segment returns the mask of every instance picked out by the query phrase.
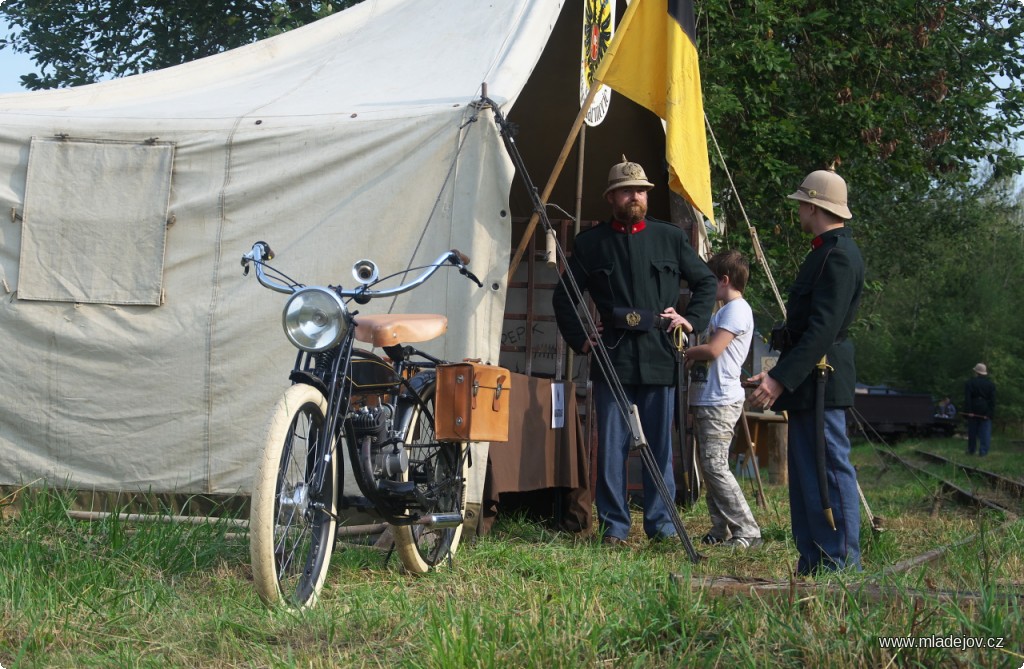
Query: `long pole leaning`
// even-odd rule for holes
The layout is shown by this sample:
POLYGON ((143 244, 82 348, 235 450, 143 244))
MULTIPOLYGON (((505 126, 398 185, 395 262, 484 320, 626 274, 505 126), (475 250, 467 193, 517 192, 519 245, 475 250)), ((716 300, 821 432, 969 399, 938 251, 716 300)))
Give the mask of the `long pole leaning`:
POLYGON ((766 508, 767 504, 762 482, 759 463, 757 459, 754 442, 751 433, 747 416, 747 411, 745 407, 741 410, 740 424, 747 447, 746 453, 752 463, 755 474, 757 490, 756 502, 759 507, 766 508))
MULTIPOLYGON (((581 228, 583 184, 586 141, 586 129, 584 126, 579 133, 577 168, 576 198, 572 230, 573 240, 579 233, 581 228)), ((557 345, 566 350, 566 374, 571 381, 573 375, 575 353, 566 346, 563 340, 559 336, 557 345)), ((557 258, 551 258, 555 262, 554 269, 558 271, 557 258)))
MULTIPOLYGON (((654 482, 657 493, 668 510, 672 524, 691 562, 698 563, 705 557, 697 552, 678 513, 677 508, 644 434, 636 405, 629 402, 619 381, 606 348, 598 337, 594 351, 595 358, 612 388, 616 403, 630 432, 630 446, 632 450, 638 450, 643 464, 654 482)), ((536 218, 544 221, 546 231, 552 228, 543 206, 525 168, 525 164, 511 135, 498 105, 486 97, 486 87, 480 105, 489 107, 494 115, 507 150, 517 170, 520 174, 533 201, 536 218)), ((565 276, 569 276, 566 287, 578 302, 582 301, 582 292, 569 271, 560 276, 560 281, 566 281, 565 276)), ((589 313, 585 312, 584 329, 595 334, 598 330, 589 313)), ((555 247, 559 258, 564 264, 567 260, 563 249, 556 243, 555 247)))

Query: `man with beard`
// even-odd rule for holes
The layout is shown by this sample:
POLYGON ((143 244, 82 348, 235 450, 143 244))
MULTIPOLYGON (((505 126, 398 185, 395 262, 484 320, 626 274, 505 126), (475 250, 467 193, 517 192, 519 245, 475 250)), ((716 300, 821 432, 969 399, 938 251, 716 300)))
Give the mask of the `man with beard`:
MULTIPOLYGON (((612 219, 577 235, 565 275, 553 294, 553 306, 559 330, 569 346, 579 354, 587 354, 601 337, 628 402, 636 405, 645 436, 673 500, 675 495, 671 456, 671 433, 676 381, 675 347, 670 332, 681 327, 685 333, 706 328, 715 299, 717 280, 690 245, 685 232, 675 225, 647 217, 647 191, 653 187, 641 166, 624 159, 611 168, 604 196, 611 208, 612 219), (570 272, 581 291, 589 291, 598 311, 598 332, 588 336, 577 315, 577 302, 565 286, 570 272), (682 315, 674 309, 680 298, 680 282, 685 280, 692 294, 682 315)), ((621 407, 597 363, 590 365, 599 438, 596 501, 603 544, 617 546, 625 543, 631 524, 627 495, 626 461, 630 448, 630 431, 621 407)), ((643 530, 652 541, 666 540, 676 535, 670 511, 658 496, 654 481, 645 469, 643 475, 644 501, 643 530)))

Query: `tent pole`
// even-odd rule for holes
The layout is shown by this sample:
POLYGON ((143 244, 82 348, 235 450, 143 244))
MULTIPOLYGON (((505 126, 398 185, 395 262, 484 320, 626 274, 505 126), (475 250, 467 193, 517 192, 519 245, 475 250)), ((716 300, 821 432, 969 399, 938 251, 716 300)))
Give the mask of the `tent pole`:
MULTIPOLYGON (((582 210, 582 201, 585 153, 586 128, 584 125, 579 134, 579 142, 577 168, 576 199, 576 205, 574 213, 573 230, 573 238, 580 233, 582 210)), ((575 354, 571 349, 566 352, 566 377, 571 381, 573 377, 574 360, 575 354)), ((559 336, 557 340, 557 345, 564 347, 564 340, 559 336)))
POLYGON ((574 237, 579 234, 581 225, 583 188, 584 167, 585 161, 584 155, 585 151, 586 127, 583 127, 579 134, 579 142, 577 172, 576 197, 576 202, 574 226, 574 237))
MULTIPOLYGON (((580 132, 587 112, 601 87, 601 83, 595 80, 572 126, 547 183, 540 197, 541 203, 546 204, 556 182, 559 177, 575 141, 580 132)), ((525 231, 511 260, 507 279, 510 283, 513 276, 539 221, 540 211, 534 211, 531 215, 525 231)))

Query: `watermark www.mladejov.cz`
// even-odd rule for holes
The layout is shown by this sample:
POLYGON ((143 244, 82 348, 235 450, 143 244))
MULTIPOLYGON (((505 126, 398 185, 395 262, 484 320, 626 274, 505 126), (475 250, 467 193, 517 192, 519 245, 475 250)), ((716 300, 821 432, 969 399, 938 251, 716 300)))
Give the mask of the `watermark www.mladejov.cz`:
POLYGON ((961 650, 978 649, 1004 649, 1004 637, 971 637, 956 635, 933 635, 920 637, 906 637, 884 636, 878 637, 879 647, 885 649, 909 649, 944 648, 961 650))

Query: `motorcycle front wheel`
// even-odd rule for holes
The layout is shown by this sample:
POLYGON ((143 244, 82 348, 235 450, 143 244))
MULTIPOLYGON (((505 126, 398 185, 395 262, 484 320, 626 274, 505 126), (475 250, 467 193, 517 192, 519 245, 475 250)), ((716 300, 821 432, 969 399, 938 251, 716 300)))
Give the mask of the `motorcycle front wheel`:
POLYGON ((255 586, 260 597, 267 604, 303 609, 314 605, 324 583, 332 554, 336 524, 336 502, 337 470, 333 451, 329 454, 320 452, 327 404, 322 392, 308 385, 297 384, 288 388, 273 410, 268 426, 263 453, 258 466, 252 494, 249 527, 251 561, 255 586), (315 474, 322 471, 323 482, 318 486, 315 474))
MULTIPOLYGON (((440 514, 459 513, 464 519, 466 506, 466 485, 468 460, 465 451, 468 447, 465 443, 438 443, 435 435, 433 418, 434 408, 434 385, 421 392, 421 398, 430 410, 425 412, 420 405, 410 406, 404 410, 413 411, 405 444, 409 455, 409 467, 406 478, 415 482, 424 495, 437 501, 431 513, 440 514)), ((463 527, 461 523, 456 527, 433 528, 418 524, 393 527, 396 550, 405 569, 414 574, 425 573, 442 562, 446 557, 455 553, 461 537, 463 527)))

